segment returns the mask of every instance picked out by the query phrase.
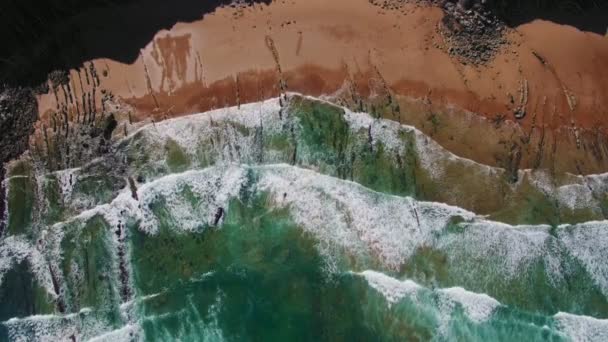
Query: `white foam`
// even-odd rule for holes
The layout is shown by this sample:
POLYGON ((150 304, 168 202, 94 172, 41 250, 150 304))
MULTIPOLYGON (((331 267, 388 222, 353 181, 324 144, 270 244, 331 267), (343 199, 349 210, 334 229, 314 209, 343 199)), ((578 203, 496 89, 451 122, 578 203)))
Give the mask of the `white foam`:
POLYGON ((160 196, 164 199, 164 203, 179 221, 175 226, 186 231, 194 231, 205 225, 212 225, 216 214, 219 208, 227 208, 230 200, 236 197, 246 179, 245 169, 237 167, 229 167, 225 169, 214 168, 201 171, 190 171, 180 174, 167 176, 141 187, 137 192, 140 199, 141 215, 142 220, 140 227, 143 231, 155 232, 158 227, 158 220, 150 208, 151 204, 160 196), (192 192, 199 198, 193 210, 191 204, 186 203, 178 191, 182 190, 185 185, 189 186, 192 192))
POLYGON ((211 224, 218 209, 227 207, 229 200, 237 197, 246 176, 244 168, 235 166, 225 166, 221 167, 214 167, 198 171, 187 171, 183 173, 168 175, 143 185, 137 191, 137 200, 132 197, 131 189, 124 188, 111 203, 100 205, 82 212, 66 221, 57 223, 53 227, 59 231, 64 225, 78 221, 84 222, 97 215, 101 216, 112 226, 117 226, 120 222, 124 223, 129 217, 140 222, 139 228, 143 231, 150 233, 157 233, 159 226, 159 222, 151 207, 156 200, 163 198, 164 204, 174 217, 179 218, 179 222, 175 222, 175 227, 185 231, 194 231, 205 225, 211 224), (194 208, 180 195, 187 185, 198 198, 194 208))
POLYGON ((45 259, 41 252, 33 246, 22 236, 9 236, 0 241, 0 286, 5 273, 23 261, 27 261, 29 268, 41 287, 45 289, 48 295, 55 298, 55 295, 51 277, 48 271, 48 267, 45 259))
POLYGON ((423 288, 416 283, 410 280, 405 280, 403 281, 393 278, 382 273, 371 270, 367 270, 360 273, 354 273, 365 278, 369 285, 371 287, 384 296, 390 306, 397 303, 406 297, 415 295, 417 291, 421 290, 423 288))
POLYGON ((558 239, 574 257, 580 261, 599 287, 604 295, 608 297, 608 221, 599 221, 595 222, 589 222, 572 226, 560 226, 558 230, 558 239))
POLYGON ((78 175, 80 168, 71 168, 73 169, 68 169, 57 171, 56 170, 55 175, 59 184, 61 193, 64 201, 70 201, 73 190, 75 182, 76 183, 78 175))
POLYGON ((96 335, 100 335, 109 330, 107 325, 103 322, 99 321, 90 309, 86 308, 77 313, 65 315, 36 315, 23 318, 13 318, 1 323, 7 328, 9 340, 17 342, 38 341, 45 342, 66 341, 70 341, 72 336, 78 339, 82 339, 86 340, 91 337, 96 335))
POLYGON ((393 121, 381 119, 375 119, 366 113, 358 113, 352 112, 346 108, 342 108, 345 112, 344 117, 351 131, 354 132, 366 131, 372 138, 374 145, 381 143, 386 147, 391 150, 398 153, 404 153, 406 150, 407 141, 402 138, 400 133, 412 133, 416 130, 412 127, 403 125, 393 121))
POLYGON ((510 278, 518 275, 533 262, 542 258, 551 258, 546 248, 546 244, 551 237, 549 233, 550 226, 515 226, 484 220, 480 220, 466 225, 466 233, 460 234, 449 234, 443 237, 438 244, 438 248, 447 251, 451 263, 455 264, 479 261, 480 262, 486 261, 501 274, 510 278))
POLYGON ((608 172, 603 174, 590 175, 584 176, 584 182, 595 194, 600 196, 604 194, 608 193, 608 172))
POLYGON ((492 316, 494 312, 501 304, 496 300, 488 295, 471 292, 459 287, 440 289, 433 291, 420 285, 410 279, 402 280, 396 279, 385 274, 371 270, 367 270, 362 272, 353 274, 364 277, 370 287, 382 295, 386 300, 389 308, 398 303, 403 299, 407 297, 413 300, 419 305, 429 305, 438 308, 440 328, 445 333, 450 319, 457 304, 461 306, 468 318, 475 323, 480 323, 489 320, 492 316), (417 299, 417 295, 423 292, 435 292, 440 296, 431 302, 426 302, 417 299))
POLYGON ((359 254, 363 252, 376 256, 389 268, 396 269, 411 256, 418 247, 432 243, 434 233, 442 230, 453 216, 459 216, 469 219, 474 217, 474 214, 458 208, 436 203, 418 202, 408 197, 391 196, 374 192, 354 182, 345 181, 322 175, 312 171, 285 165, 259 167, 263 174, 258 183, 259 190, 272 193, 273 202, 280 207, 289 207, 292 215, 297 224, 323 241, 338 245, 352 253, 359 254))
POLYGON ((140 341, 144 341, 143 330, 138 324, 129 324, 119 329, 114 330, 92 338, 87 341, 91 342, 117 342, 140 341))
MULTIPOLYGON (((228 202, 240 196, 240 192, 248 180, 248 173, 253 172, 258 183, 249 184, 256 191, 264 191, 270 194, 269 205, 279 208, 288 208, 296 223, 319 240, 319 249, 328 259, 344 251, 359 256, 373 255, 388 269, 398 269, 419 247, 428 246, 448 251, 449 263, 458 264, 460 257, 492 263, 497 272, 494 276, 514 276, 520 274, 535 260, 543 260, 549 273, 560 273, 560 251, 556 242, 561 242, 573 256, 579 259, 605 291, 608 277, 606 229, 608 221, 594 222, 573 226, 564 225, 557 228, 558 240, 549 233, 550 226, 512 226, 485 220, 468 211, 440 203, 420 202, 408 197, 392 196, 372 191, 356 183, 325 176, 310 170, 282 164, 261 166, 218 166, 199 171, 192 171, 166 176, 143 185, 137 190, 138 200, 132 198, 130 190, 126 188, 110 203, 85 211, 70 221, 85 221, 96 215, 102 215, 112 226, 133 217, 141 222, 141 229, 152 234, 158 230, 159 223, 149 206, 160 196, 164 199, 171 216, 178 220, 173 226, 181 230, 193 230, 212 219, 219 206, 229 211, 228 202), (193 210, 179 194, 186 185, 199 200, 199 205, 193 210), (453 217, 462 217, 466 222, 461 231, 447 233, 443 231, 453 217)), ((489 319, 500 303, 486 295, 469 292, 461 288, 436 290, 446 301, 442 313, 451 313, 458 304, 472 321, 479 322, 489 319)), ((395 279, 376 271, 367 270, 359 274, 392 305, 423 288, 412 281, 395 279)), ((16 237, 7 237, 0 251, 0 269, 9 269, 14 261, 30 257, 35 249, 16 237)), ((58 223, 46 233, 53 238, 44 241, 49 246, 46 250, 58 250, 65 223, 58 223)))
MULTIPOLYGON (((503 168, 491 166, 476 162, 470 159, 458 156, 443 147, 431 138, 413 126, 399 124, 391 120, 383 119, 375 119, 366 113, 354 113, 347 109, 325 101, 325 103, 344 109, 346 120, 353 131, 371 128, 370 132, 374 141, 380 141, 390 148, 401 153, 405 152, 404 147, 404 142, 399 136, 399 132, 413 132, 415 139, 415 149, 422 167, 434 181, 441 181, 447 176, 450 169, 467 169, 467 176, 486 186, 500 182, 505 172, 503 168)), ((518 176, 520 180, 527 175, 534 186, 551 198, 557 201, 560 205, 573 210, 590 209, 601 215, 600 204, 594 195, 593 191, 601 194, 608 191, 608 173, 584 176, 566 175, 575 182, 558 186, 553 185, 547 172, 528 169, 518 171, 518 176)), ((462 194, 449 194, 454 202, 463 201, 462 194)), ((312 97, 306 97, 312 100, 319 100, 312 97)), ((522 183, 518 181, 517 186, 522 183)))
MULTIPOLYGON (((112 225, 131 217, 140 221, 140 229, 153 234, 158 230, 159 221, 149 207, 157 198, 162 197, 175 222, 172 226, 185 231, 193 231, 212 223, 219 207, 228 210, 228 201, 238 197, 250 171, 257 175, 257 191, 269 192, 272 205, 278 208, 288 208, 295 222, 317 238, 319 251, 326 257, 328 269, 333 272, 338 271, 337 256, 344 252, 362 257, 369 255, 375 257, 387 268, 397 270, 420 247, 429 246, 446 251, 451 263, 465 265, 472 260, 493 260, 492 268, 503 277, 517 276, 534 262, 542 260, 551 279, 559 280, 562 275, 560 251, 548 226, 512 226, 486 220, 462 209, 439 203, 417 201, 408 197, 392 196, 372 191, 356 183, 337 179, 308 170, 282 164, 250 167, 236 165, 212 167, 201 171, 192 171, 166 176, 142 186, 137 190, 139 201, 134 200, 126 188, 112 203, 81 213, 77 218, 85 220, 99 213, 112 225), (457 234, 441 234, 451 220, 458 216, 467 221, 465 232, 457 234), (195 207, 183 199, 180 193, 187 185, 199 201, 195 207)), ((587 248, 593 251, 586 253, 580 249, 572 253, 581 259, 600 284, 606 284, 608 278, 603 261, 608 253, 593 250, 599 241, 587 238, 587 248)), ((566 246, 586 246, 577 242, 568 243, 566 238, 566 246)), ((607 222, 599 222, 594 225, 602 226, 607 222)))
MULTIPOLYGON (((416 299, 424 292, 432 291, 410 280, 400 280, 376 271, 368 270, 358 273, 351 273, 364 277, 370 287, 382 295, 386 300, 389 308, 398 303, 405 298, 411 298, 419 305, 429 305, 439 310, 436 312, 439 325, 438 332, 445 336, 449 336, 449 325, 456 305, 462 306, 464 312, 471 321, 478 324, 488 321, 502 304, 495 299, 485 294, 471 292, 459 287, 434 290, 441 296, 434 301, 427 302, 416 299)), ((558 330, 566 335, 573 341, 590 342, 599 342, 608 341, 608 320, 560 312, 553 316, 558 330)))
POLYGON ((592 317, 575 315, 561 312, 553 316, 557 322, 558 328, 569 336, 572 341, 581 342, 603 342, 608 341, 608 320, 604 319, 597 319, 592 317))
POLYGON ((547 197, 557 202, 560 207, 572 210, 592 210, 598 217, 602 217, 600 202, 598 200, 598 195, 603 194, 608 188, 608 178, 604 175, 575 176, 569 174, 565 174, 563 184, 558 184, 547 170, 527 170, 522 173, 530 182, 535 187, 547 197))
MULTIPOLYGON (((213 221, 218 208, 228 209, 229 201, 238 197, 247 179, 247 173, 252 170, 259 176, 257 190, 270 192, 272 206, 289 209, 296 223, 319 240, 318 249, 329 259, 344 251, 359 256, 372 255, 382 262, 380 266, 396 270, 406 262, 418 248, 428 246, 446 250, 451 263, 457 263, 459 256, 482 261, 491 257, 499 275, 516 276, 536 260, 543 260, 549 273, 559 276, 561 259, 549 226, 512 226, 486 220, 469 211, 439 203, 417 201, 408 197, 391 196, 369 190, 359 184, 326 176, 313 171, 282 164, 253 167, 226 165, 165 176, 143 185, 137 190, 138 200, 132 198, 130 189, 124 189, 111 203, 100 205, 47 229, 42 236, 44 250, 59 261, 60 245, 64 225, 77 221, 83 222, 99 214, 112 226, 131 218, 140 221, 140 229, 151 234, 158 232, 159 222, 149 206, 161 196, 176 223, 171 226, 183 231, 193 231, 213 221), (453 217, 462 217, 466 222, 464 231, 441 237, 446 226, 453 217), (194 207, 179 195, 187 185, 199 200, 194 207)), ((153 134, 161 140, 169 138, 190 149, 197 145, 201 132, 208 133, 207 126, 217 133, 216 122, 227 119, 248 126, 281 130, 280 123, 267 127, 267 123, 278 122, 279 103, 276 99, 235 109, 224 109, 197 116, 183 117, 156 124, 153 134)), ((370 127, 374 140, 400 151, 404 144, 397 131, 415 131, 417 148, 427 169, 435 172, 434 177, 442 178, 446 163, 461 163, 459 167, 472 166, 483 177, 495 177, 505 171, 455 156, 412 127, 372 118, 365 114, 346 111, 347 123, 354 130, 370 127)), ((558 226, 558 239, 573 256, 580 260, 604 293, 608 294, 608 220, 571 226, 558 226)), ((607 188, 606 174, 582 177, 574 184, 555 186, 541 172, 530 175, 537 187, 555 195, 568 208, 593 207, 596 203, 593 193, 607 188)), ((4 273, 18 262, 27 259, 34 267, 34 272, 48 292, 52 293, 52 284, 43 254, 20 237, 7 237, 0 244, 0 285, 4 273)), ((479 322, 489 319, 500 303, 487 295, 469 292, 461 288, 439 290, 451 304, 459 303, 472 321, 479 322)), ((374 289, 386 297, 390 305, 419 290, 421 286, 409 280, 398 280, 376 271, 369 270, 360 273, 374 289)), ((570 329, 579 336, 583 327, 605 327, 595 321, 573 324, 569 316, 555 315, 561 320, 565 330, 570 329)), ((58 173, 64 196, 71 197, 72 190, 65 181, 76 169, 58 173)), ((250 140, 235 142, 237 132, 233 130, 224 137, 226 145, 249 144, 250 140)), ((55 318, 39 316, 31 318, 31 322, 55 318)), ((225 150, 225 160, 232 160, 232 150, 225 150)), ((117 337, 126 327, 107 334, 117 337)), ((140 129, 150 131, 152 125, 140 129)))
POLYGON ((31 246, 24 239, 20 239, 15 237, 9 236, 0 242, 0 285, 2 284, 2 280, 5 273, 11 269, 17 264, 23 261, 30 255, 31 251, 31 246))
MULTIPOLYGON (((489 261, 495 276, 510 278, 519 276, 537 262, 542 262, 548 278, 556 284, 564 278, 562 248, 550 232, 551 227, 547 225, 525 225, 513 226, 483 219, 468 211, 438 203, 416 201, 410 198, 393 196, 376 193, 357 184, 321 175, 312 171, 283 165, 258 167, 265 171, 258 184, 259 189, 273 194, 273 201, 277 206, 289 207, 296 223, 325 243, 319 246, 326 256, 333 254, 329 246, 335 244, 354 254, 370 254, 379 258, 387 268, 398 269, 419 247, 430 246, 444 250, 453 265, 468 265, 472 260, 489 261), (453 217, 460 217, 467 221, 463 233, 443 234, 438 235, 453 217)), ((608 285, 608 229, 599 230, 608 225, 607 221, 576 225, 574 230, 579 234, 571 237, 581 239, 585 230, 588 235, 584 241, 571 243, 561 238, 576 257, 582 260, 589 272, 605 290, 608 285)), ((563 232, 568 226, 559 226, 558 231, 563 232)))
MULTIPOLYGON (((158 219, 149 206, 161 196, 173 219, 180 220, 171 225, 178 229, 192 231, 212 222, 219 207, 228 209, 228 201, 237 197, 246 179, 246 173, 249 169, 259 173, 258 189, 270 193, 276 207, 289 207, 296 223, 319 238, 321 252, 328 257, 336 254, 334 249, 338 248, 357 255, 371 254, 377 257, 388 267, 397 269, 420 246, 432 243, 435 232, 441 231, 452 217, 457 216, 472 219, 474 214, 458 208, 436 203, 419 202, 407 197, 389 196, 371 191, 355 183, 335 179, 315 172, 286 165, 273 165, 251 168, 234 166, 214 167, 199 171, 192 171, 166 176, 142 186, 137 191, 139 200, 132 199, 129 189, 123 190, 118 197, 109 204, 95 207, 71 219, 85 221, 96 215, 102 215, 108 223, 114 226, 130 217, 140 221, 140 229, 149 233, 155 233, 159 227, 158 219), (187 185, 200 201, 194 208, 180 196, 180 192, 187 185)), ((64 223, 56 224, 54 230, 59 231, 64 223)))
POLYGON ((217 139, 214 146, 225 161, 239 161, 252 156, 254 146, 254 134, 245 135, 237 130, 232 124, 240 125, 249 129, 263 128, 266 132, 279 132, 282 128, 282 123, 278 116, 281 109, 278 97, 266 101, 247 104, 237 107, 228 107, 210 111, 166 120, 158 123, 145 125, 125 138, 124 141, 131 139, 137 134, 145 134, 155 142, 164 142, 170 139, 176 142, 191 155, 196 154, 199 143, 205 139, 212 138, 217 139), (237 156, 236 148, 240 149, 237 156))
POLYGON ((8 227, 9 217, 9 194, 11 193, 10 184, 10 179, 17 178, 29 178, 26 176, 16 175, 18 176, 14 176, 8 177, 0 181, 1 182, 0 191, 4 190, 4 195, 3 202, 4 208, 1 217, 0 227, 8 227))
POLYGON ((481 294, 468 291, 460 287, 452 287, 454 288, 442 289, 440 291, 441 293, 446 295, 452 300, 462 305, 468 317, 473 321, 479 323, 488 320, 494 312, 501 304, 493 298, 485 294, 481 294))
MULTIPOLYGON (((255 141, 253 130, 263 129, 265 133, 289 133, 285 120, 298 120, 294 116, 280 119, 281 106, 278 97, 266 101, 248 104, 237 107, 229 107, 167 120, 159 123, 146 125, 123 140, 132 139, 136 133, 142 133, 151 140, 145 146, 159 148, 169 139, 175 141, 191 155, 195 155, 200 144, 206 141, 206 148, 211 148, 219 159, 215 162, 229 162, 250 163, 257 162, 256 155, 262 153, 255 141), (247 128, 252 132, 245 134, 232 124, 237 124, 247 128), (215 144, 209 144, 210 136, 214 138, 215 144)), ((504 181, 505 169, 482 164, 456 155, 443 147, 415 127, 401 124, 387 119, 376 119, 365 113, 355 113, 348 109, 317 98, 304 96, 310 100, 324 103, 341 110, 351 132, 369 131, 375 145, 380 143, 393 152, 402 155, 407 152, 416 154, 420 160, 420 165, 434 182, 448 186, 444 195, 453 203, 468 206, 473 205, 467 195, 470 190, 460 187, 456 180, 452 181, 450 171, 454 169, 465 170, 462 177, 466 177, 466 184, 473 182, 492 188, 496 192, 501 191, 496 185, 504 181), (414 146, 410 146, 403 138, 403 133, 412 134, 414 146), (446 184, 446 176, 452 182, 446 184), (406 151, 411 147, 415 151, 406 151)), ((593 192, 598 192, 608 187, 608 173, 600 175, 591 175, 583 177, 570 176, 574 183, 555 186, 546 172, 527 170, 518 170, 519 182, 510 185, 511 192, 517 192, 522 184, 521 179, 528 177, 531 183, 551 199, 557 201, 559 205, 573 210, 582 209, 592 209, 596 215, 601 215, 600 204, 593 192)), ((285 155, 279 155, 273 150, 263 151, 265 163, 276 163, 287 162, 285 155)), ((308 165, 305 149, 299 150, 301 162, 314 170, 318 165, 308 165)), ((156 161, 159 165, 163 165, 164 161, 156 161)), ((302 95, 291 92, 290 96, 302 95)))

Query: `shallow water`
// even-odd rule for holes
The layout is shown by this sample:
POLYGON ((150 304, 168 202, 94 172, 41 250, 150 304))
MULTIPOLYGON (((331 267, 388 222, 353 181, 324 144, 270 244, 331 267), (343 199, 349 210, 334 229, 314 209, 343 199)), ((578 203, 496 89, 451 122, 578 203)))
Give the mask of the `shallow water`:
POLYGON ((196 341, 251 340, 524 340, 529 341, 608 340, 608 223, 603 219, 601 193, 607 186, 604 175, 581 178, 567 176, 559 182, 539 172, 522 171, 522 182, 509 185, 503 171, 456 157, 412 128, 350 112, 313 99, 293 97, 286 108, 274 100, 149 125, 116 143, 113 155, 80 168, 46 174, 33 167, 35 160, 26 156, 10 166, 7 183, 8 226, 0 245, 0 340, 196 341), (507 200, 480 186, 485 183, 508 192, 507 200), (568 206, 572 195, 590 199, 583 207, 568 206), (585 185, 563 197, 564 189, 585 185))

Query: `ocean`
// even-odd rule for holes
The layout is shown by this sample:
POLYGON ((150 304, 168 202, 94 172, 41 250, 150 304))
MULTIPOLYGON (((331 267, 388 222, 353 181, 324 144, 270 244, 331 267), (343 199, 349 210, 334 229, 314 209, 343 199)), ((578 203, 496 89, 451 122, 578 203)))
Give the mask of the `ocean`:
POLYGON ((0 239, 0 340, 13 341, 354 341, 513 341, 608 341, 608 175, 554 175, 542 170, 520 170, 515 183, 508 171, 456 156, 413 127, 351 111, 318 99, 289 93, 283 100, 275 99, 142 125, 114 142, 110 153, 77 168, 48 172, 34 154, 27 154, 7 167, 7 227, 0 239))

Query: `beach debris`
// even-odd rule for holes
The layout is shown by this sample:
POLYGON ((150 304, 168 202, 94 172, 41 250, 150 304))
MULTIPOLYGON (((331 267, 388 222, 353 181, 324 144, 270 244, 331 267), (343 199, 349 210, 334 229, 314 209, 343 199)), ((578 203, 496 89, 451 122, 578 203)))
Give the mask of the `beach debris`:
POLYGON ((546 59, 537 52, 533 50, 532 53, 540 62, 541 64, 546 65, 547 65, 547 63, 546 59))
POLYGON ((137 190, 138 192, 137 185, 137 184, 133 178, 134 177, 129 176, 128 178, 128 182, 132 198, 137 201, 139 200, 138 197, 137 190))
POLYGON ((562 85, 563 91, 567 101, 570 111, 574 111, 576 107, 577 103, 577 100, 574 94, 564 85, 562 85))
POLYGON ((526 114, 526 108, 528 101, 529 90, 528 83, 527 79, 525 79, 520 81, 520 87, 519 91, 520 95, 519 99, 519 103, 518 107, 514 110, 514 114, 515 118, 519 120, 524 118, 526 114))

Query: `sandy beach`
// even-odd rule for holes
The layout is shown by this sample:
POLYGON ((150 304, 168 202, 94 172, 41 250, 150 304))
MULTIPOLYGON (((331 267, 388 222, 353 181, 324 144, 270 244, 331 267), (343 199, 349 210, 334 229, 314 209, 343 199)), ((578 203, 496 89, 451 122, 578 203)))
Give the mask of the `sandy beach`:
MULTIPOLYGON (((275 97, 285 90, 318 96, 344 94, 346 89, 366 99, 378 97, 380 88, 394 96, 403 108, 411 108, 410 112, 401 111, 394 119, 418 126, 424 126, 424 118, 436 114, 447 127, 461 127, 458 131, 428 127, 420 127, 425 133, 435 129, 435 139, 455 153, 487 164, 502 166, 516 145, 523 155, 517 167, 548 167, 575 173, 608 172, 608 95, 602 90, 608 88, 608 40, 603 36, 544 21, 536 21, 514 28, 507 33, 510 42, 488 65, 464 65, 448 54, 438 30, 443 13, 439 8, 410 4, 395 10, 384 10, 365 0, 292 0, 245 7, 223 7, 195 22, 177 24, 169 30, 159 32, 131 65, 104 59, 92 60, 79 70, 71 70, 69 92, 77 101, 90 92, 96 108, 102 107, 102 90, 131 107, 133 120, 156 120, 275 97), (525 107, 526 116, 516 120, 514 113, 518 107, 525 107), (488 135, 484 141, 474 138, 488 135)), ((74 109, 77 104, 59 89, 37 98, 43 121, 63 103, 74 109)))

